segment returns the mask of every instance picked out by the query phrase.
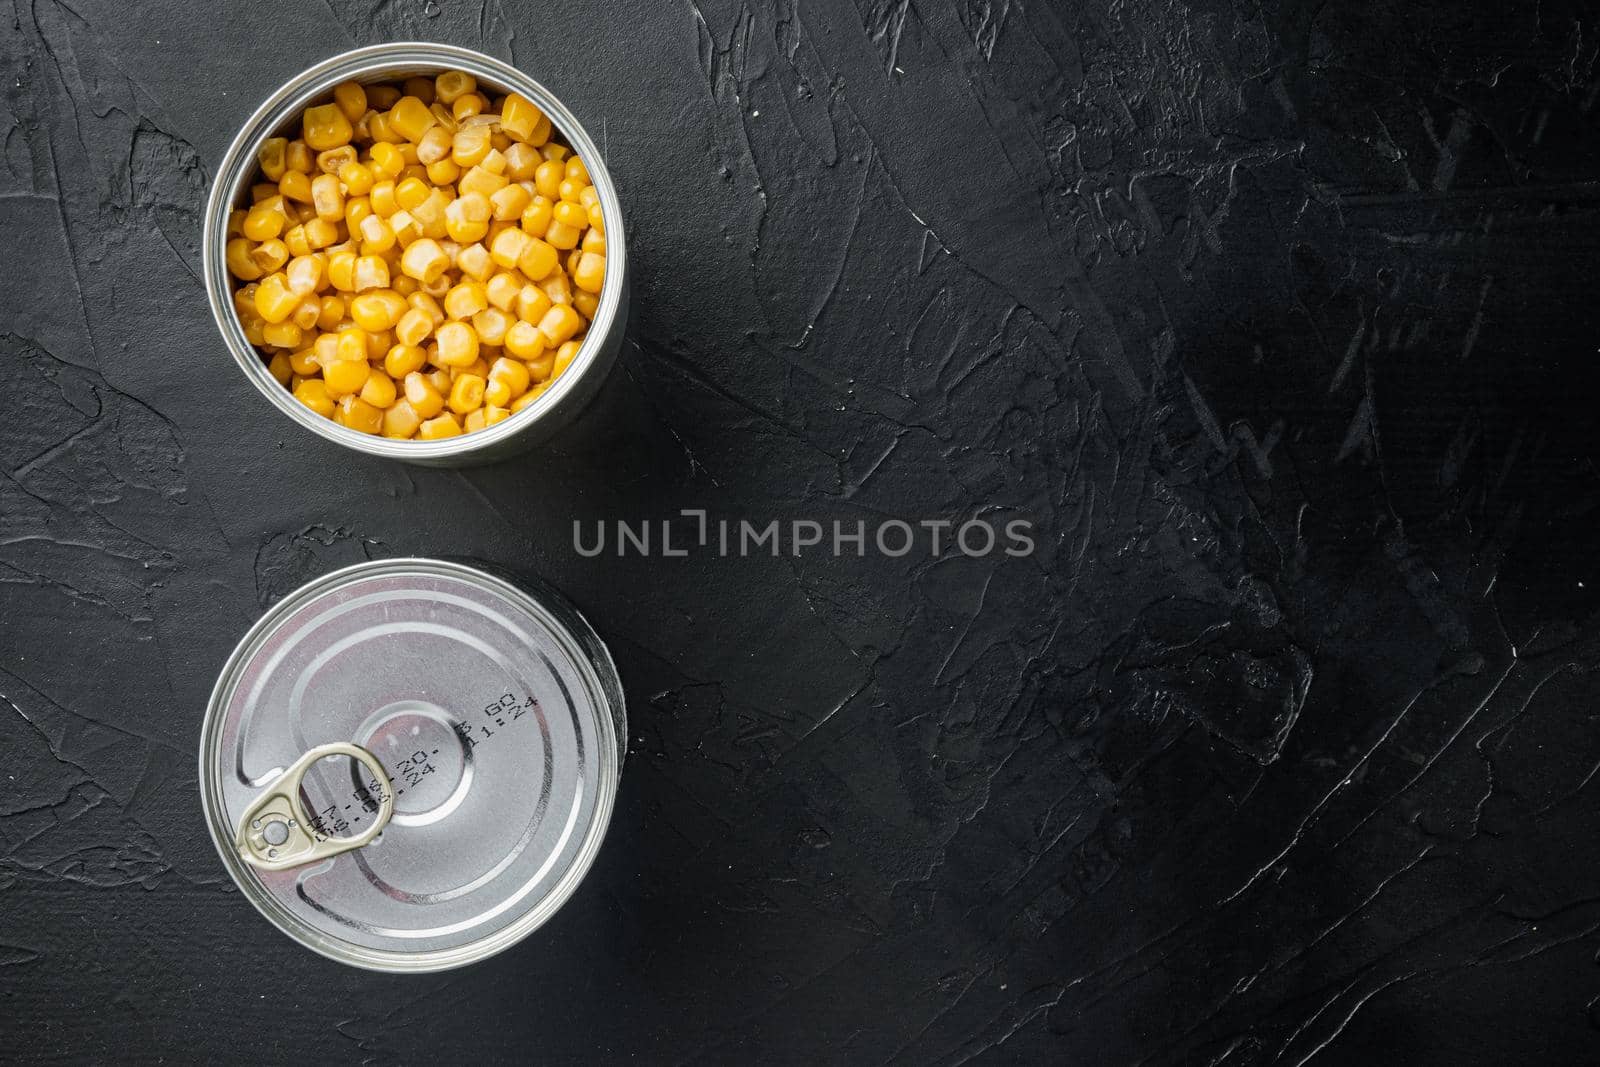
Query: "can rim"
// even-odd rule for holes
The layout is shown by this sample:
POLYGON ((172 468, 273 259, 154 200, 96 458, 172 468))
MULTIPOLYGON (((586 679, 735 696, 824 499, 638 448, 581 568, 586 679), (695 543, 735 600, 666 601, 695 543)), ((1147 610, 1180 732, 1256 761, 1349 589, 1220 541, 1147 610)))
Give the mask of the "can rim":
POLYGON ((457 562, 421 557, 403 557, 359 563, 335 570, 307 582, 271 606, 242 637, 223 666, 208 701, 200 737, 198 763, 201 809, 213 844, 238 890, 271 924, 297 942, 326 958, 367 970, 392 973, 428 973, 452 969, 482 960, 512 947, 543 925, 568 901, 594 863, 609 824, 619 784, 623 738, 617 736, 618 722, 610 712, 626 715, 621 688, 609 651, 581 614, 563 602, 557 612, 516 585, 493 574, 457 562), (353 945, 312 927, 264 891, 232 847, 235 828, 228 823, 215 769, 223 712, 243 664, 288 616, 316 599, 353 580, 404 573, 454 577, 486 587, 525 608, 544 624, 574 665, 588 690, 600 739, 595 805, 583 842, 557 883, 514 921, 484 937, 455 947, 419 952, 398 952, 353 945))
POLYGON ((602 154, 572 112, 541 83, 504 61, 474 50, 435 42, 403 41, 361 47, 331 56, 302 71, 269 95, 242 125, 219 165, 206 205, 202 239, 203 273, 212 315, 237 365, 272 405, 305 428, 334 443, 370 455, 421 463, 446 461, 490 452, 551 416, 589 373, 603 371, 601 351, 621 309, 626 275, 626 237, 618 199, 602 154), (599 196, 607 237, 606 269, 596 315, 571 365, 534 403, 499 423, 471 433, 435 441, 397 440, 360 433, 310 411, 268 372, 258 350, 247 341, 233 306, 225 255, 227 218, 254 166, 259 145, 308 101, 330 91, 338 83, 397 69, 463 69, 497 86, 524 94, 538 106, 585 161, 599 196))

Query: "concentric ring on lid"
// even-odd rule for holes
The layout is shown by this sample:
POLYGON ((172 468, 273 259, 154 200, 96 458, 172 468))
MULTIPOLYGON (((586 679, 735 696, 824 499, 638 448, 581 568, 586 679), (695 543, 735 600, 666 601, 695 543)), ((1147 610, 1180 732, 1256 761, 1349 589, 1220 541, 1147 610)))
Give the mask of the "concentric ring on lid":
MULTIPOLYGON (((432 971, 461 965, 503 950, 541 925, 570 895, 594 858, 614 800, 626 734, 621 692, 610 657, 583 619, 552 595, 539 600, 503 579, 457 563, 401 558, 348 567, 309 583, 270 609, 240 643, 218 679, 201 733, 200 774, 208 827, 229 872, 253 904, 285 933, 320 953, 353 965, 388 971, 432 971), (393 783, 393 818, 373 842, 322 861, 275 872, 250 865, 235 850, 238 821, 262 790, 311 748, 336 742, 355 744, 376 756, 393 783)), ((301 798, 319 834, 334 838, 359 834, 377 809, 371 773, 337 756, 315 764, 301 781, 301 798)))

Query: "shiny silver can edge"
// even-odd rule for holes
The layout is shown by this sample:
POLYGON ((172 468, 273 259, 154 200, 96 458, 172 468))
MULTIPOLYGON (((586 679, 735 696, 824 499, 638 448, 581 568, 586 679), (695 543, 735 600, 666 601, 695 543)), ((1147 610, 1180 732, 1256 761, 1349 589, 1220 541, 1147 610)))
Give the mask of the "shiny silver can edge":
POLYGON ((301 945, 325 957, 366 970, 394 973, 428 973, 458 968, 487 958, 514 946, 544 924, 567 902, 592 866, 606 832, 618 789, 627 740, 626 707, 620 680, 610 653, 586 619, 558 594, 541 584, 508 577, 459 562, 419 557, 402 557, 361 563, 339 569, 309 581, 274 604, 248 630, 228 658, 211 693, 202 726, 198 762, 201 805, 208 832, 229 875, 244 896, 274 927, 301 945), (215 757, 225 706, 241 666, 286 618, 319 596, 350 580, 397 573, 435 575, 475 582, 520 604, 546 623, 580 671, 589 687, 599 735, 611 744, 601 744, 594 816, 581 848, 555 887, 517 920, 488 937, 450 950, 421 953, 392 953, 352 946, 310 927, 261 890, 232 846, 235 830, 225 815, 215 757), (536 597, 522 586, 535 584, 540 595, 536 597))
POLYGON ((601 386, 621 346, 628 310, 626 236, 618 199, 601 153, 575 116, 543 85, 505 62, 472 50, 430 42, 394 42, 355 49, 323 60, 285 83, 255 110, 231 143, 213 181, 204 219, 203 272, 212 315, 236 363, 269 402, 300 425, 330 441, 363 453, 428 466, 461 466, 503 459, 544 441, 578 415, 601 386), (310 411, 269 374, 259 351, 249 343, 233 309, 225 256, 227 218, 257 167, 257 148, 305 106, 344 80, 371 81, 446 70, 461 69, 498 90, 519 92, 538 106, 585 162, 600 198, 607 239, 607 265, 596 316, 573 363, 535 403, 494 426, 440 441, 401 441, 360 433, 310 411))

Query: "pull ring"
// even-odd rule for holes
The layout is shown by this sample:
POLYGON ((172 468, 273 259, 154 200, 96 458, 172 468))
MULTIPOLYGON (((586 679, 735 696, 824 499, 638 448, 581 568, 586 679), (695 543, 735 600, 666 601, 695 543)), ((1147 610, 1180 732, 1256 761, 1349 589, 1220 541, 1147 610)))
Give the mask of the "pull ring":
POLYGON ((242 814, 234 845, 244 861, 260 869, 278 871, 316 862, 367 845, 383 831, 394 811, 394 794, 391 780, 375 755, 363 747, 343 741, 317 746, 304 754, 270 784, 242 814), (343 755, 358 761, 370 772, 377 785, 379 807, 371 825, 356 835, 332 837, 316 828, 312 815, 305 810, 300 794, 301 781, 312 766, 326 757, 343 755))

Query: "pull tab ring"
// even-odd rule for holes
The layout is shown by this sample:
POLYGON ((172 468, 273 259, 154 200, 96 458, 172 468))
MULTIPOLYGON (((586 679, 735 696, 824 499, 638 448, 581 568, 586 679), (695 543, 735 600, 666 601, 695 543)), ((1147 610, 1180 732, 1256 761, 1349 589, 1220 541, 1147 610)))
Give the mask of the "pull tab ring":
POLYGON ((317 746, 304 754, 262 791, 242 815, 235 838, 235 848, 247 863, 264 870, 279 871, 315 862, 367 845, 383 831, 394 811, 394 794, 391 781, 377 757, 363 747, 345 741, 317 746), (315 763, 327 757, 342 755, 358 761, 370 772, 378 787, 379 808, 371 825, 358 834, 346 837, 327 836, 315 827, 312 816, 305 810, 300 794, 301 781, 315 763))

